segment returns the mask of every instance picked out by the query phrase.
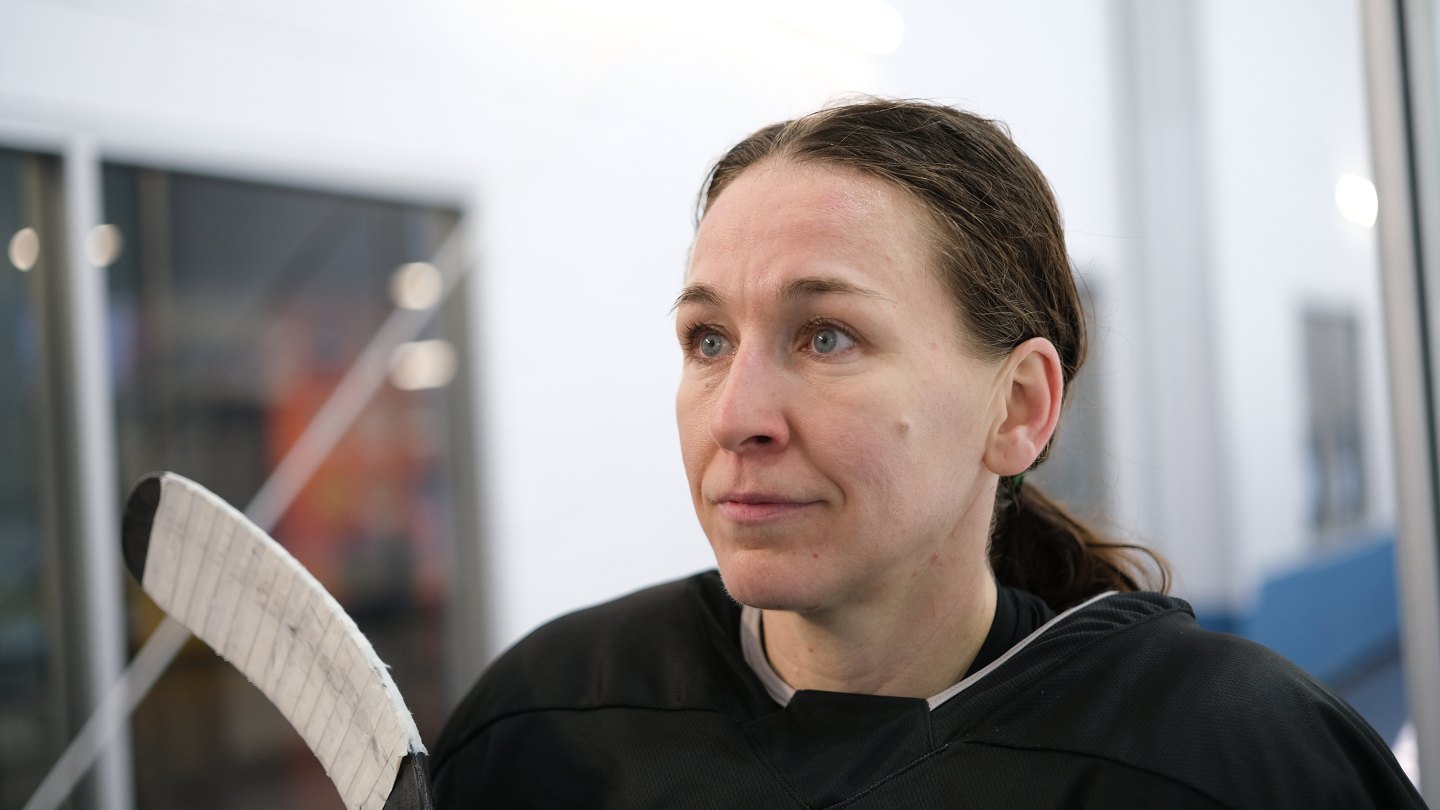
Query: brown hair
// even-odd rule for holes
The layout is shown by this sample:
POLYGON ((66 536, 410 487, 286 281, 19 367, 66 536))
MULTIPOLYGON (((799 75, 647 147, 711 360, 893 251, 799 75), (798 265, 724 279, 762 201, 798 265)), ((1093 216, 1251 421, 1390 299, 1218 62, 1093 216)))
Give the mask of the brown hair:
MULTIPOLYGON (((699 215, 747 168, 770 158, 847 167, 887 180, 906 190, 931 213, 938 270, 957 304, 967 345, 980 356, 997 361, 1027 339, 1044 336, 1056 347, 1067 387, 1084 362, 1086 351, 1085 315, 1066 249, 1058 206, 1040 169, 1014 144, 1003 124, 946 106, 925 102, 870 99, 831 108, 761 129, 732 148, 715 164, 701 193, 699 215)), ((1152 578, 1145 558, 1154 566, 1158 590, 1168 589, 1169 571, 1163 559, 1147 548, 1107 540, 1018 476, 1001 480, 990 542, 990 563, 999 583, 1035 593, 1058 611, 1106 590, 1137 591, 1152 578)))

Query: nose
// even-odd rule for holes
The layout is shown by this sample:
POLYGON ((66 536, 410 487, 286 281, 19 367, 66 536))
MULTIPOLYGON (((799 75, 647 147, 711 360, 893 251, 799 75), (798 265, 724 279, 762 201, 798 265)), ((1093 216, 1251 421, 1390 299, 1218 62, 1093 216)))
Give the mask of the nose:
POLYGON ((721 448, 739 454, 773 453, 785 449, 790 439, 790 427, 786 414, 786 374, 775 359, 767 356, 763 350, 749 350, 742 347, 732 359, 718 388, 718 397, 712 410, 710 427, 713 438, 721 448))

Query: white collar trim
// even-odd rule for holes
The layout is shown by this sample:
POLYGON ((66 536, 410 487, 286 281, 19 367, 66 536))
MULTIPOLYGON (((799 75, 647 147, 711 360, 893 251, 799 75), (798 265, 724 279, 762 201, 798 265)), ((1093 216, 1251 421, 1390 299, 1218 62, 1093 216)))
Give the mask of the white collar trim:
POLYGON ((742 652, 746 662, 759 679, 771 698, 783 707, 788 705, 796 690, 785 682, 773 669, 764 650, 761 621, 764 611, 748 605, 742 605, 741 624, 741 636, 742 652))
MULTIPOLYGON (((741 616, 741 645, 744 659, 761 682, 769 696, 782 706, 788 705, 796 690, 784 681, 772 667, 765 653, 762 635, 762 610, 743 604, 741 616)), ((933 710, 994 671, 1050 629, 1073 614, 1115 593, 1109 590, 1060 613, 1017 643, 988 665, 945 690, 927 699, 928 707, 933 710)))

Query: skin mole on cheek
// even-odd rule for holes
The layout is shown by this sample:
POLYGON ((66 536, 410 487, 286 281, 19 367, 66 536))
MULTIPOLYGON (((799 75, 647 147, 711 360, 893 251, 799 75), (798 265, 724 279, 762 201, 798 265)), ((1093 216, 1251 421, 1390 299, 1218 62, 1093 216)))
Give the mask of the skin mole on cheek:
POLYGON ((897 426, 897 431, 899 435, 907 435, 911 430, 911 422, 907 419, 901 419, 897 426))

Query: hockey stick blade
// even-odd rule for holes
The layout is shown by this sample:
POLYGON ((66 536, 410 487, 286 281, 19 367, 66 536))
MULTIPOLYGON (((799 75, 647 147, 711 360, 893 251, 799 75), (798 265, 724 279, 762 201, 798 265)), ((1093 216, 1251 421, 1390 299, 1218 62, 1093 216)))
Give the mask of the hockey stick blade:
POLYGON ((201 486, 177 474, 167 472, 148 475, 134 487, 123 517, 122 544, 126 566, 156 604, 235 666, 271 700, 320 760, 349 810, 431 810, 424 747, 411 716, 386 668, 351 618, 318 581, 281 546, 238 511, 201 486))

